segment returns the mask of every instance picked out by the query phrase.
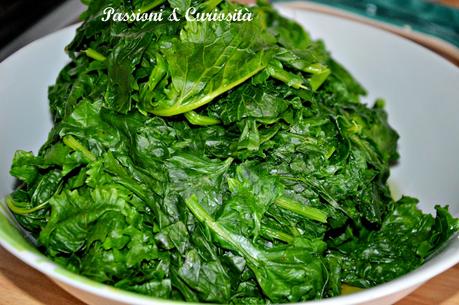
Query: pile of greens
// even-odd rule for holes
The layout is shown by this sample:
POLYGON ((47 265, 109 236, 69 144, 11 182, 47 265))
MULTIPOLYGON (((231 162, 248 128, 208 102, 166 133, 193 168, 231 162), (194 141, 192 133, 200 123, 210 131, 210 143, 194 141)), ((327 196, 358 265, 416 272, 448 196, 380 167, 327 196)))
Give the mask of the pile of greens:
POLYGON ((21 183, 6 200, 17 221, 36 238, 37 247, 56 262, 77 273, 106 284, 151 296, 177 300, 240 304, 259 304, 310 300, 340 295, 343 284, 366 288, 394 279, 418 267, 458 230, 458 223, 445 208, 437 206, 435 218, 416 209, 417 199, 407 197, 393 201, 387 183, 390 165, 397 161, 397 133, 389 126, 383 100, 377 100, 371 108, 359 102, 365 91, 342 66, 332 59, 321 41, 315 41, 296 23, 282 17, 265 1, 249 8, 255 18, 249 22, 194 22, 190 21, 126 22, 102 21, 104 8, 113 7, 122 12, 163 10, 165 15, 176 8, 183 12, 192 5, 202 12, 232 12, 242 5, 218 0, 86 0, 88 7, 75 38, 67 48, 71 61, 60 73, 56 83, 48 91, 54 126, 37 156, 29 152, 17 151, 10 171, 21 183))

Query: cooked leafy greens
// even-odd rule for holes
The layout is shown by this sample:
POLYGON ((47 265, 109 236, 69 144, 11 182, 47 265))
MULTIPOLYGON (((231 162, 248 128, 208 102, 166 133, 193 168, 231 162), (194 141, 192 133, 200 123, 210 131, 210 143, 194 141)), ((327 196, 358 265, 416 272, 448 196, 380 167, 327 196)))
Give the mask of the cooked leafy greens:
POLYGON ((199 1, 86 0, 88 7, 75 38, 67 48, 71 61, 61 72, 55 84, 48 91, 54 126, 37 156, 29 152, 17 151, 10 173, 22 183, 6 200, 19 223, 33 235, 40 250, 58 263, 75 272, 109 285, 155 297, 189 301, 240 304, 258 304, 312 300, 340 295, 343 284, 365 288, 389 281, 418 267, 458 230, 458 223, 445 208, 437 206, 436 218, 415 208, 418 200, 408 197, 393 201, 387 182, 390 165, 397 161, 397 133, 389 126, 382 99, 369 108, 359 100, 366 92, 343 67, 331 58, 322 42, 313 40, 298 24, 279 15, 268 3, 261 1, 249 8, 255 18, 249 22, 168 22, 102 22, 105 7, 113 7, 122 12, 183 11, 193 5, 203 12, 213 11, 230 12, 243 6, 219 0, 199 1))

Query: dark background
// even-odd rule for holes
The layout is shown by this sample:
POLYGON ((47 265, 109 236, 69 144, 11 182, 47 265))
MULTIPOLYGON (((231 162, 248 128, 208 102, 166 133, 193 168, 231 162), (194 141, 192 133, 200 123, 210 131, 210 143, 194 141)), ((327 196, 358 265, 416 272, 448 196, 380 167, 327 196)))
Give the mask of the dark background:
POLYGON ((55 7, 64 2, 64 0, 0 0, 0 49, 48 13, 55 7))

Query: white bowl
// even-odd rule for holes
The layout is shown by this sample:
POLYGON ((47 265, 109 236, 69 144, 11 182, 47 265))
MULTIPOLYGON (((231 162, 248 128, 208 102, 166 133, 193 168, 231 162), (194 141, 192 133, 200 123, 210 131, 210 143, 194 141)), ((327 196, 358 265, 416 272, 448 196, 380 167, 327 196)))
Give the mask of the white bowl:
MULTIPOLYGON (((377 97, 385 97, 391 123, 401 135, 399 150, 401 155, 400 164, 392 170, 391 184, 396 186, 396 193, 411 195, 420 198, 420 208, 431 213, 435 203, 449 203, 451 212, 459 216, 459 163, 457 159, 459 148, 459 69, 441 57, 418 45, 387 32, 351 21, 316 13, 283 8, 281 12, 301 22, 316 37, 323 38, 334 57, 344 64, 369 91, 369 103, 377 97)), ((0 199, 11 192, 14 181, 8 173, 14 152, 18 149, 37 151, 46 138, 51 125, 47 99, 47 87, 54 83, 58 73, 68 60, 63 50, 65 45, 72 39, 76 27, 72 26, 34 42, 22 49, 0 64, 0 199)), ((155 299, 123 291, 101 284, 71 273, 58 266, 39 253, 22 237, 5 205, 1 204, 0 209, 0 242, 3 247, 28 264, 44 273, 77 297, 91 304, 164 304, 176 302, 155 299)), ((420 268, 391 282, 353 294, 303 304, 391 304, 406 295, 424 282, 459 262, 459 240, 456 235, 440 253, 420 268)))

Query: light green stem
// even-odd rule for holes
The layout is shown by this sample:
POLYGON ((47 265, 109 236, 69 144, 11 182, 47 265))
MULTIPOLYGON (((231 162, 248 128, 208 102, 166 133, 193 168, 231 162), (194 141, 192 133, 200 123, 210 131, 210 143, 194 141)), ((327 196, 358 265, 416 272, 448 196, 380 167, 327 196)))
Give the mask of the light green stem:
POLYGON ((190 111, 184 114, 187 119, 191 124, 195 125, 204 126, 215 125, 220 123, 221 122, 217 119, 202 115, 199 114, 194 111, 190 111))
POLYGON ((92 153, 90 151, 71 135, 66 135, 63 139, 64 144, 76 151, 80 151, 88 160, 92 161, 96 161, 96 156, 92 153))
POLYGON ((279 207, 286 209, 297 214, 322 223, 327 223, 327 214, 320 210, 316 208, 310 207, 295 201, 289 198, 283 197, 278 197, 275 202, 279 207))
POLYGON ((166 108, 158 109, 151 111, 154 114, 160 116, 173 116, 178 114, 185 113, 198 108, 210 102, 215 98, 249 79, 260 71, 266 67, 261 66, 254 70, 248 73, 232 83, 222 86, 215 90, 207 94, 203 97, 193 102, 188 103, 183 105, 179 103, 170 107, 166 108))
POLYGON ((98 61, 105 61, 106 59, 106 57, 100 53, 93 49, 89 48, 84 51, 84 52, 87 56, 94 59, 98 61))
POLYGON ((267 70, 271 77, 283 82, 287 85, 296 89, 308 89, 304 84, 304 83, 303 79, 299 76, 284 70, 283 68, 272 65, 269 65, 267 69, 267 70))
POLYGON ((11 197, 12 196, 8 196, 6 199, 6 202, 8 207, 13 213, 21 215, 24 215, 32 213, 41 209, 48 205, 48 201, 46 201, 39 205, 29 209, 23 208, 16 206, 15 202, 14 201, 11 197))
POLYGON ((263 226, 262 228, 261 226, 261 232, 262 236, 263 236, 280 240, 281 241, 283 241, 287 243, 292 243, 294 239, 292 236, 281 231, 276 230, 268 227, 263 226))

